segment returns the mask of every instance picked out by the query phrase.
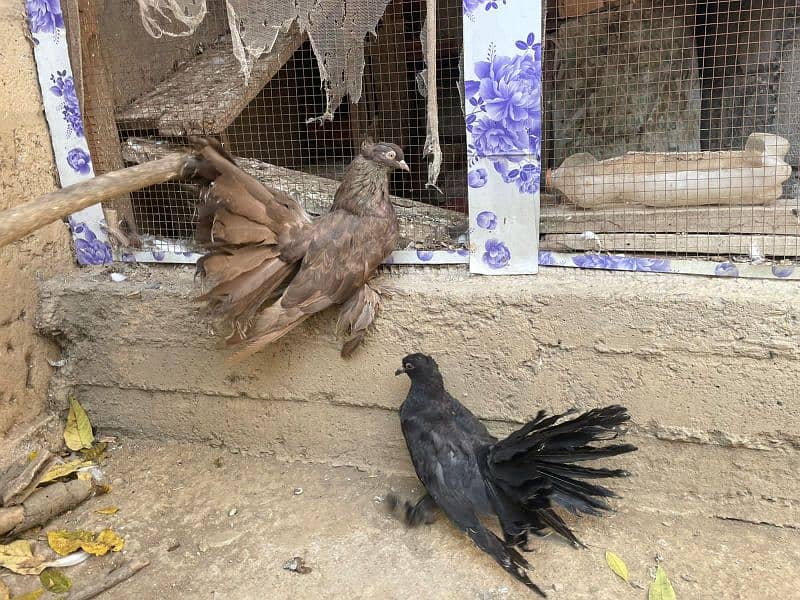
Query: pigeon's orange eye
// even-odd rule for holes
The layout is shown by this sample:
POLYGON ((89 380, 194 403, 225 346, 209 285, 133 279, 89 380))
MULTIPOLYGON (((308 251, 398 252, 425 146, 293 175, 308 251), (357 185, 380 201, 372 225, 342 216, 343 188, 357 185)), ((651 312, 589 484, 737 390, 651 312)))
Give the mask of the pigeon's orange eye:
POLYGON ((388 159, 393 160, 396 158, 396 152, 392 150, 389 150, 385 155, 388 159))

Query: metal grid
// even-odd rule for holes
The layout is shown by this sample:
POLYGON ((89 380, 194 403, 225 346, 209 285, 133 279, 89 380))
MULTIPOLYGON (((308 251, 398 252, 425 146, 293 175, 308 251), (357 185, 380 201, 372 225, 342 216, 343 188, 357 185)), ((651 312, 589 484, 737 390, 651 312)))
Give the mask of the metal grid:
MULTIPOLYGON (((99 51, 97 61, 87 54, 87 15, 81 15, 80 35, 73 25, 70 46, 74 64, 81 65, 87 133, 97 174, 157 157, 185 140, 183 132, 201 132, 219 137, 248 170, 267 183, 290 192, 313 214, 326 210, 338 180, 365 138, 391 140, 403 146, 412 173, 393 175, 392 188, 401 223, 401 248, 458 248, 464 245, 466 228, 466 143, 457 69, 462 37, 461 0, 439 0, 437 57, 440 133, 444 159, 439 184, 443 194, 426 188, 427 162, 422 153, 426 132, 426 104, 417 82, 425 64, 420 37, 425 16, 425 0, 392 0, 379 24, 377 39, 367 36, 362 99, 355 105, 346 100, 335 113, 334 121, 306 123, 325 112, 325 94, 314 54, 304 36, 294 29, 279 38, 275 48, 259 60, 246 86, 232 52, 224 1, 209 0, 207 16, 193 36, 153 39, 144 32, 136 3, 129 0, 107 0, 104 12, 94 15, 99 51)), ((175 250, 174 240, 191 249, 198 190, 185 184, 169 183, 148 188, 113 203, 119 218, 126 217, 146 249, 175 250)))
POLYGON ((542 196, 541 249, 558 251, 762 262, 796 262, 800 252, 800 177, 800 11, 795 0, 712 1, 640 0, 619 3, 606 0, 553 0, 546 9, 543 166, 551 171, 542 196), (784 160, 791 168, 767 163, 784 157, 764 156, 746 142, 752 133, 777 134, 791 146, 784 160), (610 164, 592 162, 621 157, 627 152, 688 153, 692 156, 640 156, 610 164), (714 204, 694 205, 732 193, 736 197, 714 204), (713 188, 721 180, 724 194, 713 188), (690 191, 672 193, 675 187, 690 191))

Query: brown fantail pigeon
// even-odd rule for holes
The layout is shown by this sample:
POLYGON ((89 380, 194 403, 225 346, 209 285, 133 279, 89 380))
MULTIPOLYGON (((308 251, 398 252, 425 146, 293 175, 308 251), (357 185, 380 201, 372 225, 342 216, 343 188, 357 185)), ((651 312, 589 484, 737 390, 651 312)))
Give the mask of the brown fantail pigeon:
POLYGON ((238 348, 233 360, 238 361, 282 337, 310 316, 334 305, 340 305, 339 326, 348 336, 341 350, 342 356, 347 356, 357 347, 375 316, 381 293, 368 283, 375 270, 395 248, 399 237, 398 225, 389 194, 389 173, 396 169, 409 170, 400 147, 386 142, 366 143, 346 171, 329 213, 313 220, 293 198, 284 192, 267 187, 240 169, 227 151, 213 138, 190 137, 195 153, 188 175, 206 181, 201 197, 204 202, 199 211, 196 240, 210 251, 198 261, 197 269, 208 289, 199 299, 206 301, 209 315, 232 323, 233 332, 226 343, 238 348))

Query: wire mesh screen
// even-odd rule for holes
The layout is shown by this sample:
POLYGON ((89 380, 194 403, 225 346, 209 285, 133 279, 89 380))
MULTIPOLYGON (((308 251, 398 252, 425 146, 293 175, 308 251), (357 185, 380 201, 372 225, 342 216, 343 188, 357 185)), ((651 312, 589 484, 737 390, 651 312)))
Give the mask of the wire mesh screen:
POLYGON ((544 164, 550 171, 542 201, 541 248, 548 250, 762 262, 794 262, 800 255, 798 205, 800 198, 800 11, 795 0, 706 1, 700 0, 643 0, 616 2, 605 0, 553 0, 546 10, 544 164))
MULTIPOLYGON (((144 31, 137 3, 129 0, 106 0, 104 10, 82 15, 80 31, 70 22, 73 64, 80 64, 87 131, 97 174, 160 157, 184 143, 187 132, 217 136, 236 158, 241 167, 264 183, 289 192, 313 215, 328 210, 339 179, 365 139, 394 141, 404 148, 411 174, 394 174, 391 187, 401 227, 400 248, 461 248, 466 242, 466 144, 458 69, 462 38, 462 0, 439 0, 437 53, 439 126, 444 161, 436 190, 427 188, 427 160, 422 156, 426 133, 426 87, 421 73, 426 65, 421 37, 425 15, 425 0, 394 0, 388 4, 374 36, 366 35, 361 97, 356 104, 346 100, 336 110, 333 121, 314 120, 326 111, 326 96, 317 60, 306 35, 295 25, 279 35, 273 47, 255 60, 248 78, 243 77, 233 50, 224 0, 208 0, 206 16, 192 35, 153 38, 144 31), (86 45, 94 43, 98 52, 94 58, 86 45), (89 28, 95 28, 95 38, 88 39, 89 28)), ((127 236, 123 244, 142 244, 145 249, 175 249, 176 240, 186 249, 191 248, 199 191, 190 184, 173 182, 146 188, 112 204, 117 216, 138 236, 127 236)))

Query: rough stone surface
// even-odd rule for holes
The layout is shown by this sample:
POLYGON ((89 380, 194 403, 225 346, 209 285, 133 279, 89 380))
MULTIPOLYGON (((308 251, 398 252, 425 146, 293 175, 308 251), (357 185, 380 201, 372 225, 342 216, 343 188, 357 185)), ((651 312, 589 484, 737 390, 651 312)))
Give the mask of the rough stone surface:
POLYGON ((234 368, 226 367, 216 337, 192 304, 192 272, 186 269, 138 267, 129 267, 127 281, 114 284, 103 270, 83 271, 67 283, 52 280, 43 287, 39 322, 44 330, 59 336, 67 360, 54 389, 59 399, 72 385, 98 425, 141 436, 223 444, 243 452, 411 473, 395 413, 407 390, 408 381, 392 374, 405 353, 424 350, 437 357, 451 391, 500 431, 545 409, 585 408, 616 402, 627 404, 633 416, 633 437, 643 450, 630 461, 639 478, 624 491, 639 506, 696 515, 716 515, 756 522, 800 526, 800 410, 796 401, 796 383, 800 375, 800 304, 794 283, 548 269, 535 278, 479 278, 458 270, 395 270, 386 278, 402 292, 387 302, 367 343, 349 362, 339 359, 333 314, 322 314, 274 346, 234 368))
MULTIPOLYGON (((45 401, 52 369, 46 359, 58 359, 58 348, 37 334, 33 325, 35 312, 38 280, 71 270, 72 262, 68 230, 63 223, 55 223, 20 241, 0 249, 0 447, 4 436, 16 437, 24 427, 37 419, 45 401)), ((48 131, 44 118, 32 51, 24 19, 24 4, 20 1, 0 0, 0 211, 36 198, 56 188, 57 181, 48 131)))
MULTIPOLYGON (((416 498, 420 492, 418 480, 408 477, 231 454, 228 449, 161 440, 151 441, 122 437, 110 452, 102 468, 112 493, 91 500, 48 525, 45 529, 82 528, 98 531, 109 526, 126 538, 123 556, 111 553, 66 570, 76 591, 93 582, 124 558, 148 556, 152 565, 107 595, 120 600, 208 598, 222 600, 377 599, 530 600, 534 595, 510 577, 441 517, 433 526, 410 531, 387 513, 384 497, 391 488, 404 498, 416 498), (304 575, 284 570, 283 565, 298 555, 312 571, 304 575), (121 508, 115 516, 101 516, 93 511, 110 505, 121 508)), ((613 501, 619 512, 607 518, 567 519, 589 548, 579 551, 552 537, 536 541, 528 558, 535 568, 530 575, 555 600, 642 600, 659 556, 680 600, 796 598, 795 574, 800 556, 800 531, 719 519, 714 513, 686 514, 680 504, 654 509, 630 497, 631 489, 644 484, 636 472, 622 499, 613 501), (619 554, 628 564, 632 586, 623 584, 604 563, 606 549, 619 554)), ((1 575, 15 596, 39 585, 35 577, 1 575)), ((671 486, 665 477, 660 489, 671 486)))
POLYGON ((693 36, 694 17, 690 9, 677 2, 656 0, 628 3, 565 21, 559 26, 549 49, 553 63, 545 72, 545 110, 552 118, 552 162, 555 168, 573 153, 588 152, 599 160, 621 155, 628 151, 677 152, 700 150, 701 88, 693 36))

